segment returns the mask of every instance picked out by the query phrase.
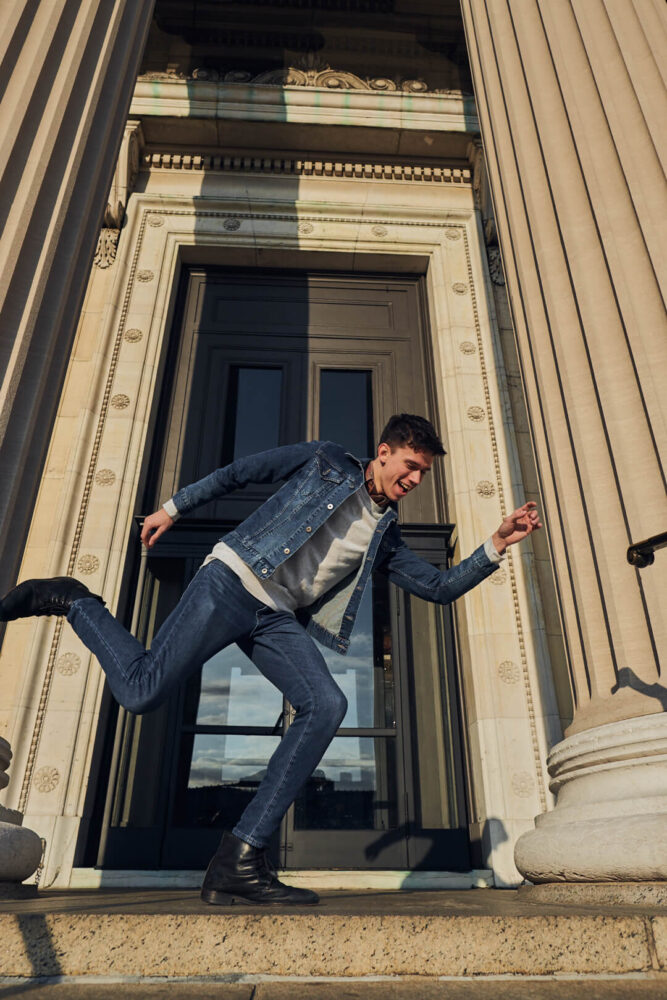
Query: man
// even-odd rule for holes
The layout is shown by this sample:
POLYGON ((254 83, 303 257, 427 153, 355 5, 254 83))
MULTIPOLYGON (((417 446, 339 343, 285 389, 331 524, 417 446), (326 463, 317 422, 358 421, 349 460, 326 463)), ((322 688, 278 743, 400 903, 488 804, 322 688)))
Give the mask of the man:
POLYGON ((297 904, 318 902, 317 894, 280 883, 265 856, 269 838, 324 753, 345 716, 347 703, 312 638, 344 655, 365 589, 374 570, 385 573, 393 583, 426 600, 447 605, 493 573, 507 548, 541 527, 534 503, 527 503, 507 517, 489 540, 452 569, 442 572, 412 553, 401 539, 396 508, 401 499, 418 486, 444 449, 432 425, 422 417, 400 413, 385 426, 375 458, 363 463, 332 442, 310 442, 278 448, 238 460, 181 490, 158 511, 145 519, 140 540, 150 549, 179 516, 247 484, 283 482, 281 489, 215 546, 146 651, 105 608, 102 599, 71 577, 26 581, 13 589, 0 604, 0 620, 51 614, 65 615, 79 637, 98 658, 115 698, 128 710, 140 714, 158 706, 172 689, 216 653, 234 641, 292 704, 296 716, 269 762, 265 776, 232 832, 226 832, 205 876, 201 898, 216 905, 234 902, 297 904))

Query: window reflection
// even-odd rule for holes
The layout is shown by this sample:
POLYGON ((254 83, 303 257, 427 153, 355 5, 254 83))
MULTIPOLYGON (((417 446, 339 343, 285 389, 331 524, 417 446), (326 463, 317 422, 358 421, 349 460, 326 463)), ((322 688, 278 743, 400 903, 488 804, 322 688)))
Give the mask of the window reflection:
POLYGON ((225 416, 225 430, 223 448, 223 464, 279 446, 282 381, 283 372, 280 368, 253 367, 230 365, 227 401, 225 416))
POLYGON ((295 828, 300 829, 389 829, 397 825, 397 798, 395 742, 392 738, 350 737, 341 736, 334 739, 295 804, 295 828))
POLYGON ((358 458, 368 458, 374 454, 373 430, 372 381, 372 372, 363 370, 323 369, 320 374, 320 391, 319 436, 321 440, 331 440, 341 445, 358 458))
POLYGON ((332 651, 321 649, 329 669, 346 696, 348 707, 342 726, 346 728, 392 728, 395 724, 393 663, 389 607, 388 583, 384 577, 377 576, 364 595, 352 636, 348 653, 344 658, 332 651))
POLYGON ((269 759, 279 743, 279 737, 250 735, 199 734, 193 737, 183 734, 181 758, 185 765, 181 771, 174 808, 174 823, 179 826, 233 826, 255 793, 265 773, 269 759))

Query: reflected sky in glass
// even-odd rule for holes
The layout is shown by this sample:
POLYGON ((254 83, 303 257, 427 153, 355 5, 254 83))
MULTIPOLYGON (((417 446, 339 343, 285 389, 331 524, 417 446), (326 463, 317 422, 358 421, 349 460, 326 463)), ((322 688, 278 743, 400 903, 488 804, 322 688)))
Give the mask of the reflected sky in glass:
POLYGON ((370 371, 357 370, 323 369, 320 374, 320 397, 319 436, 321 440, 331 440, 341 445, 352 454, 359 458, 367 458, 373 454, 372 400, 372 375, 370 371))
POLYGON ((279 743, 279 737, 249 735, 199 734, 195 736, 188 782, 188 788, 192 788, 241 782, 245 780, 259 781, 263 776, 269 759, 279 743))

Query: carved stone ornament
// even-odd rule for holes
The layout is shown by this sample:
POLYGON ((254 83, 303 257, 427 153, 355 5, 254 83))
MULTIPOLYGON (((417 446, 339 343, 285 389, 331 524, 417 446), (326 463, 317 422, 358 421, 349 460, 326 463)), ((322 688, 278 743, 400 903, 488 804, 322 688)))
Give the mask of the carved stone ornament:
POLYGON ((137 272, 136 278, 139 282, 146 283, 152 281, 154 277, 154 272, 150 270, 145 269, 137 272))
POLYGON ((530 773, 526 771, 521 771, 513 774, 511 782, 514 794, 522 798, 527 798, 532 794, 534 787, 534 782, 530 773))
POLYGON ((450 227, 445 230, 445 237, 451 241, 456 241, 461 239, 461 231, 456 228, 450 227))
POLYGON ((505 286, 505 280, 499 246, 492 246, 487 248, 490 276, 493 283, 500 286, 505 286))
POLYGON ((310 52, 294 66, 263 71, 258 74, 241 70, 226 71, 211 67, 196 67, 189 77, 177 70, 153 71, 142 75, 137 79, 148 82, 178 82, 190 79, 202 82, 258 86, 299 87, 389 92, 442 94, 461 98, 473 96, 459 90, 443 89, 431 89, 423 78, 381 77, 362 77, 349 71, 333 69, 316 55, 310 52))
POLYGON ((129 343, 134 343, 138 342, 142 339, 143 335, 142 331, 136 328, 132 328, 127 330, 124 334, 124 340, 129 343))
POLYGON ((492 575, 488 578, 491 583, 497 586, 500 586, 506 583, 507 579, 507 573, 504 569, 500 568, 491 574, 492 575))
POLYGON ((467 415, 470 420, 474 422, 480 422, 484 420, 485 416, 485 411, 482 407, 478 406, 472 406, 467 409, 467 415))
POLYGON ((58 672, 65 676, 70 676, 76 673, 79 669, 81 664, 81 660, 79 656, 72 652, 68 652, 61 655, 56 662, 56 668, 58 672))
POLYGON ((468 285, 462 282, 456 282, 451 286, 454 292, 459 295, 464 295, 468 290, 468 285))
POLYGON ((233 217, 228 217, 230 218, 225 218, 222 225, 225 230, 231 232, 239 230, 241 225, 241 221, 237 218, 233 217))
POLYGON ((490 481, 479 481, 476 486, 476 492, 480 497, 487 498, 494 496, 495 492, 495 485, 490 481))
POLYGON ((34 786, 39 792, 46 793, 53 791, 57 785, 60 777, 59 771, 55 767, 43 766, 37 770, 34 780, 34 786))
POLYGON ((80 572, 85 575, 90 575, 96 572, 100 566, 100 561, 98 557, 92 554, 84 554, 79 559, 77 563, 77 567, 80 572))
POLYGON ((107 486, 111 485, 115 482, 116 476, 114 472, 110 469, 104 468, 97 471, 95 475, 95 483, 100 486, 107 486))
POLYGON ((459 348, 462 353, 467 355, 471 355, 476 353, 476 348, 474 343, 470 341, 465 341, 460 343, 459 348))
POLYGON ((124 394, 117 394, 112 397, 110 402, 113 409, 125 409, 130 405, 130 400, 128 396, 124 394))
POLYGON ((148 225, 154 228, 158 228, 163 226, 165 221, 163 216, 153 214, 149 214, 147 221, 148 225))
POLYGON ((102 269, 106 269, 115 261, 120 233, 119 229, 105 227, 101 229, 93 262, 95 266, 102 269))
POLYGON ((303 221, 298 224, 298 232, 301 234, 308 235, 314 231, 314 227, 312 223, 307 221, 303 221))
POLYGON ((504 660, 498 666, 498 674, 501 680, 507 684, 514 684, 519 681, 521 674, 520 668, 512 660, 504 660))
POLYGON ((387 236, 388 231, 386 227, 382 225, 374 225, 371 230, 374 235, 379 238, 383 238, 387 236))

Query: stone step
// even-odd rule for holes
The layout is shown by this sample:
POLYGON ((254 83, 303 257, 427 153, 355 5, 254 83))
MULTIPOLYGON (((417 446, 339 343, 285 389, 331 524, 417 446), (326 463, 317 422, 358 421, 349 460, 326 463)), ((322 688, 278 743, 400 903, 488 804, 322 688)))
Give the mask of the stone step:
POLYGON ((454 892, 334 892, 323 894, 321 906, 300 908, 212 907, 203 904, 196 893, 184 891, 48 891, 31 900, 4 901, 0 911, 0 977, 189 977, 200 980, 213 977, 363 977, 376 976, 423 977, 426 982, 440 977, 585 975, 599 976, 659 975, 667 997, 667 913, 656 905, 575 905, 525 902, 515 891, 481 890, 454 892))
POLYGON ((0 1000, 25 996, 27 1000, 181 1000, 665 1000, 665 982, 654 978, 628 978, 523 979, 431 980, 410 977, 402 980, 327 982, 309 980, 265 981, 257 983, 227 983, 221 982, 195 983, 179 981, 156 983, 126 981, 85 983, 77 981, 36 983, 24 980, 0 986, 0 1000))

